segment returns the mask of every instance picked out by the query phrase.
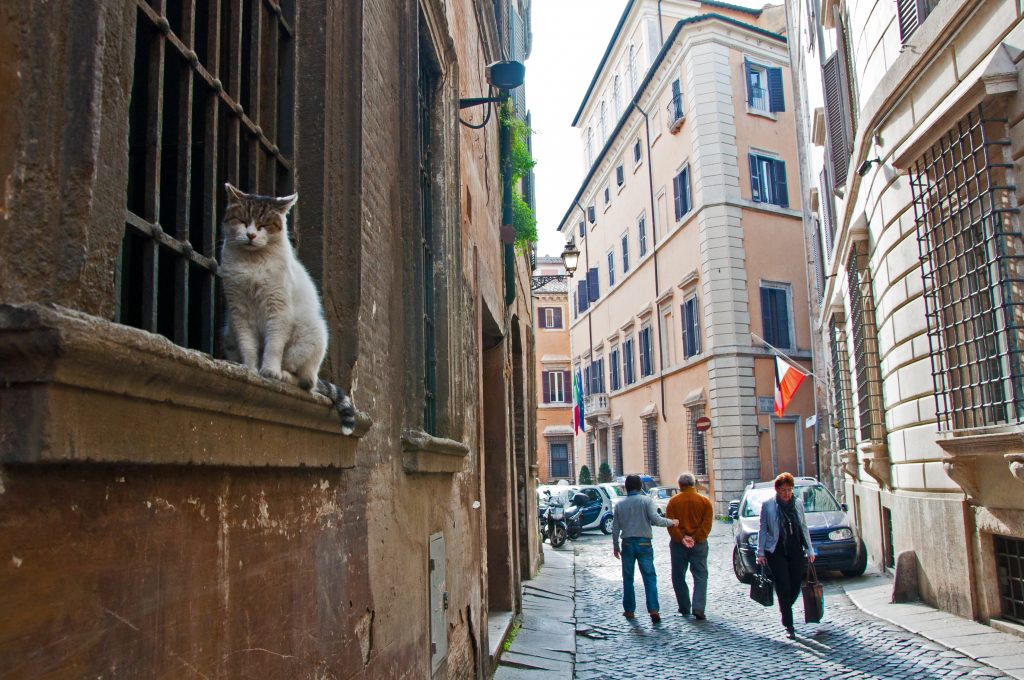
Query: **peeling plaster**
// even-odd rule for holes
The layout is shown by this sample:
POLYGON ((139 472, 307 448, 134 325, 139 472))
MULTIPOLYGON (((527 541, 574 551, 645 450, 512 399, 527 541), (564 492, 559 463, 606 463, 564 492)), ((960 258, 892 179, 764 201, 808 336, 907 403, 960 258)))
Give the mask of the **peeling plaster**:
POLYGON ((23 559, 13 554, 11 560, 12 565, 16 568, 20 568, 23 563, 23 559))
POLYGON ((375 610, 367 609, 355 626, 355 633, 358 638, 364 666, 368 665, 373 643, 373 632, 372 627, 375 617, 375 610))

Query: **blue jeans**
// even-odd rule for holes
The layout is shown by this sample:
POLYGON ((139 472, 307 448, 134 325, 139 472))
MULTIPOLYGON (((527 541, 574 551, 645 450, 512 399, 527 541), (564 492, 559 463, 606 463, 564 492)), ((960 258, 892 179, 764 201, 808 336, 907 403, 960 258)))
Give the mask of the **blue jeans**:
POLYGON ((623 584, 623 612, 635 613, 636 603, 634 587, 634 565, 638 565, 642 578, 645 592, 647 611, 654 612, 659 611, 659 603, 657 591, 657 579, 654 564, 654 554, 651 538, 623 538, 622 543, 621 556, 623 584))
POLYGON ((686 581, 686 573, 688 568, 693 576, 693 589, 692 612, 703 614, 705 610, 707 587, 707 562, 709 547, 707 542, 697 543, 691 548, 687 548, 681 543, 670 541, 670 548, 672 571, 672 583, 676 597, 679 611, 687 614, 691 612, 691 602, 689 590, 686 581))

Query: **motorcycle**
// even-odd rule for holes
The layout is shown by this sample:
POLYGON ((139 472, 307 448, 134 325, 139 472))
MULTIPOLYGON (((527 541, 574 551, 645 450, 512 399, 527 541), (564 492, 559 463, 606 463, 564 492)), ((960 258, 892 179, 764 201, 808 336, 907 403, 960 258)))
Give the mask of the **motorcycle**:
POLYGON ((553 548, 560 548, 569 539, 574 540, 582 534, 582 505, 588 500, 584 494, 574 494, 571 505, 566 506, 562 498, 555 496, 550 497, 547 505, 542 511, 541 525, 542 540, 548 540, 553 548))

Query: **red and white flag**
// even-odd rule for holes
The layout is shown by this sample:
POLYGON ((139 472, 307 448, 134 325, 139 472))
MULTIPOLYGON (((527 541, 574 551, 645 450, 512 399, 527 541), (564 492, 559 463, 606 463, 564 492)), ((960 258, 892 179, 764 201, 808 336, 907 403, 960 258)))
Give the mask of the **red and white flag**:
POLYGON ((776 356, 775 361, 775 379, 774 412, 777 417, 782 417, 787 407, 792 400, 795 393, 807 374, 804 373, 791 364, 776 356))

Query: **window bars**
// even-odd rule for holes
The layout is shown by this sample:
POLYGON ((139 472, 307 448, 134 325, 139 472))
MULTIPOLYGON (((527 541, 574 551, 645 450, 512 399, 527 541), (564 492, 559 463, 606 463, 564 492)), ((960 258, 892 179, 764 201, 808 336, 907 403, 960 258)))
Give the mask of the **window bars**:
POLYGON ((1024 296, 1020 290, 1024 279, 1024 242, 1018 225, 1015 193, 1007 151, 1009 147, 1007 119, 996 117, 979 107, 959 121, 913 165, 910 176, 917 226, 939 430, 949 431, 1019 421, 1024 413, 1024 296))
POLYGON ((223 183, 228 180, 245 191, 282 195, 291 192, 294 118, 294 1, 192 0, 137 0, 134 71, 129 108, 129 161, 124 234, 116 273, 118 322, 163 335, 178 344, 214 354, 218 345, 219 309, 216 251, 219 235, 223 183))
POLYGON ((865 242, 858 242, 851 247, 847 268, 857 387, 857 398, 860 437, 861 441, 883 441, 884 437, 881 414, 882 401, 878 343, 874 315, 874 306, 870 273, 867 267, 865 242))
POLYGON ((1000 535, 993 535, 1002 617, 1024 625, 1024 540, 1000 535))
POLYGON ((622 430, 621 426, 612 429, 613 455, 613 475, 622 477, 624 468, 623 461, 622 430))
POLYGON ((697 475, 707 475, 706 444, 705 432, 698 431, 696 427, 696 421, 704 415, 704 405, 688 407, 688 445, 690 453, 693 473, 697 475))
POLYGON ((847 352, 846 335, 834 316, 829 323, 829 342, 831 357, 831 388, 834 437, 833 443, 837 452, 852 449, 854 443, 851 437, 853 431, 852 416, 850 409, 849 361, 847 352))
POLYGON ((657 434, 657 420, 654 416, 643 419, 644 436, 645 472, 652 477, 657 478, 659 474, 658 441, 657 434))

